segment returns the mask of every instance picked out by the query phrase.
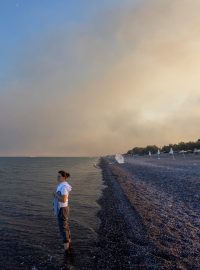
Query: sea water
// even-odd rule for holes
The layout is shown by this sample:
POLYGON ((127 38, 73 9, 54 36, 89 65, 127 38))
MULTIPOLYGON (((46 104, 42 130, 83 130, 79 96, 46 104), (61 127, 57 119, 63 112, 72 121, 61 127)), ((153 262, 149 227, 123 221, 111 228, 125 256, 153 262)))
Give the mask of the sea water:
POLYGON ((103 187, 102 181, 101 170, 93 165, 98 162, 98 158, 56 158, 18 157, 6 158, 0 157, 0 269, 60 269, 68 269, 63 254, 62 240, 59 233, 58 226, 56 218, 53 214, 52 202, 53 196, 57 183, 57 172, 64 169, 70 173, 69 184, 73 187, 69 197, 70 217, 70 226, 74 250, 76 255, 71 263, 70 269, 78 269, 78 265, 87 265, 91 255, 91 250, 97 238, 97 232, 100 222, 97 216, 98 211, 100 210, 97 201, 101 195, 103 187))

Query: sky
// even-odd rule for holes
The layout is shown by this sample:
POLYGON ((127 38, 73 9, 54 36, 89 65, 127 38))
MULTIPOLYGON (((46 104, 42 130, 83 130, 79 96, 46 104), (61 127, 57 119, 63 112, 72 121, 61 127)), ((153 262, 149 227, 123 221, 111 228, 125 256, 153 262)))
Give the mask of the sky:
POLYGON ((156 144, 157 146, 184 141, 195 141, 200 138, 200 72, 200 0, 100 0, 0 0, 0 156, 96 156, 127 152, 132 147, 156 144))

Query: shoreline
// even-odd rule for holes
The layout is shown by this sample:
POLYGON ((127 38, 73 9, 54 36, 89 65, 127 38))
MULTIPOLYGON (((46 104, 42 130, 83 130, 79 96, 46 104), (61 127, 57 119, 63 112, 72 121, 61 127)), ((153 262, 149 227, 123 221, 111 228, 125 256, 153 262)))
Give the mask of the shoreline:
POLYGON ((101 197, 98 201, 101 207, 101 209, 98 214, 101 221, 100 227, 98 231, 99 238, 98 245, 98 251, 96 255, 95 264, 96 269, 162 269, 161 264, 151 254, 153 251, 153 247, 149 241, 146 230, 138 213, 130 203, 126 195, 110 169, 106 159, 102 158, 100 162, 100 166, 102 170, 103 181, 106 186, 101 197))
MULTIPOLYGON (((199 269, 200 263, 198 256, 200 250, 198 229, 199 223, 198 217, 192 209, 185 219, 185 211, 184 204, 175 202, 172 197, 166 200, 165 196, 166 194, 153 189, 152 186, 148 185, 139 179, 130 169, 132 169, 131 164, 125 165, 123 164, 119 165, 109 161, 107 158, 101 158, 100 165, 102 172, 103 182, 106 186, 98 202, 101 207, 98 216, 101 222, 98 232, 98 240, 95 255, 94 264, 96 269, 199 269), (191 229, 194 240, 190 240, 184 230, 191 229), (196 222, 190 223, 193 218, 196 222), (172 211, 172 204, 174 207, 172 211), (187 222, 190 222, 188 226, 187 222)), ((149 169, 152 170, 150 163, 149 169)), ((139 169, 146 168, 141 166, 139 169)))

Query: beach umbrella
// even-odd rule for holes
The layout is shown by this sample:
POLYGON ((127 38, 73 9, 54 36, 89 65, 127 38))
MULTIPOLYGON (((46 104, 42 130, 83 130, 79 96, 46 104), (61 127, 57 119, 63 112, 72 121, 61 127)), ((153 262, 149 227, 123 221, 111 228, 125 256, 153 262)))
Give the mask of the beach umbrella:
POLYGON ((184 158, 185 158, 185 153, 188 151, 182 150, 178 153, 182 153, 184 158))
POLYGON ((159 160, 160 158, 160 152, 159 148, 157 152, 158 158, 159 160))
POLYGON ((193 152, 196 154, 200 153, 200 149, 195 148, 193 152))
POLYGON ((175 159, 174 154, 174 152, 171 146, 169 153, 170 154, 174 157, 172 158, 175 159))
POLYGON ((124 162, 124 158, 121 154, 117 154, 115 155, 115 159, 119 164, 123 164, 124 162))

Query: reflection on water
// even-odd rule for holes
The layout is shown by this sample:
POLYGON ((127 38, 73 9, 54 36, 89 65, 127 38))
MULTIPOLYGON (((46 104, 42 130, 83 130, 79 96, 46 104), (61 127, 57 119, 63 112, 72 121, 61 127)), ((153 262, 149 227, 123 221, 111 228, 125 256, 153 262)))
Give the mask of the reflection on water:
POLYGON ((99 221, 96 215, 99 209, 99 207, 96 201, 101 194, 102 186, 101 171, 92 165, 99 160, 96 158, 0 158, 0 232, 1 236, 0 249, 0 269, 80 269, 80 266, 89 265, 92 255, 92 248, 97 237, 97 230, 99 225, 99 221), (53 216, 52 205, 52 194, 57 184, 56 180, 57 170, 64 169, 70 172, 71 176, 68 182, 72 185, 73 190, 70 194, 69 202, 70 208, 70 227, 72 235, 74 254, 67 258, 63 255, 62 239, 59 234, 56 218, 53 216))

